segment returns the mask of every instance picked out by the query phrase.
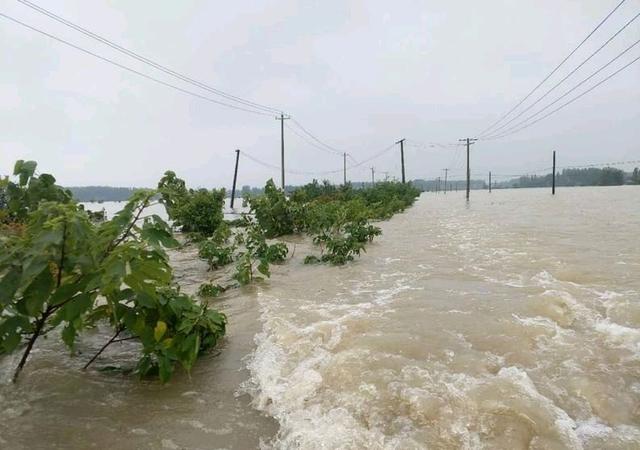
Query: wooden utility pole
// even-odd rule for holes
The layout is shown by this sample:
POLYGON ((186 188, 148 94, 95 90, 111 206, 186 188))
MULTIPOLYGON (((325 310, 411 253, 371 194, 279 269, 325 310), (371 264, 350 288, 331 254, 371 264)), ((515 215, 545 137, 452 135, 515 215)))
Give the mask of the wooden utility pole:
POLYGON ((280 117, 276 117, 276 120, 281 120, 281 187, 284 193, 285 189, 285 158, 284 154, 285 150, 284 141, 284 120, 288 120, 290 118, 283 115, 285 114, 281 114, 280 117))
POLYGON ((466 138, 464 139, 459 139, 459 141, 466 142, 466 153, 467 157, 466 161, 467 165, 466 184, 466 199, 469 200, 470 192, 470 145, 474 142, 478 140, 476 139, 470 138, 466 138))
POLYGON ((556 179, 556 152, 554 149, 553 154, 553 163, 552 182, 552 195, 555 195, 556 179))
POLYGON ((235 168, 234 172, 233 183, 231 197, 230 208, 233 209, 234 205, 235 194, 236 190, 236 187, 238 168, 240 151, 241 150, 237 149, 235 150, 236 154, 235 168))
POLYGON ((444 188, 444 192, 446 195, 447 190, 447 186, 448 170, 450 169, 446 168, 442 170, 446 171, 445 172, 444 188))
POLYGON ((345 187, 347 183, 347 181, 346 162, 347 156, 346 152, 344 153, 343 154, 343 168, 344 182, 345 187))
POLYGON ((490 170, 489 172, 489 193, 493 192, 492 191, 492 175, 490 170))
POLYGON ((375 171, 374 167, 371 167, 372 186, 375 185, 375 171))
POLYGON ((402 184, 406 183, 405 172, 404 153, 403 148, 403 144, 405 140, 405 138, 403 138, 396 142, 396 144, 400 143, 401 162, 402 184))

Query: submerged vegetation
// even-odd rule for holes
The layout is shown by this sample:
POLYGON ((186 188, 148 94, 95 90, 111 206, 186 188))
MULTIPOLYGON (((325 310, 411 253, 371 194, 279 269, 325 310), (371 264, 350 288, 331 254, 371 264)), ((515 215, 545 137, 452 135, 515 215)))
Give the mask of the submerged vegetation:
POLYGON ((23 351, 14 375, 16 379, 38 340, 60 329, 56 334, 72 352, 83 331, 110 326, 113 335, 85 364, 86 369, 110 344, 133 339, 140 344, 140 357, 135 371, 142 377, 153 375, 166 383, 179 365, 189 372, 200 354, 214 346, 225 334, 226 316, 181 291, 174 279, 166 250, 179 246, 170 225, 156 215, 145 213, 156 200, 165 205, 170 221, 198 245, 198 256, 207 262, 210 272, 228 268, 228 283, 203 283, 196 294, 202 299, 216 297, 231 288, 243 286, 271 276, 271 265, 284 263, 289 253, 287 244, 272 239, 296 233, 309 234, 319 254, 306 256, 303 262, 341 265, 354 260, 381 231, 372 221, 386 219, 412 205, 420 192, 409 184, 381 183, 367 189, 355 189, 350 185, 338 187, 315 181, 294 191, 289 198, 269 179, 262 196, 246 196, 251 212, 232 222, 225 222, 223 214, 225 190, 190 189, 174 172, 167 171, 155 190, 139 190, 134 193, 121 211, 110 220, 91 215, 73 200, 70 192, 56 185, 54 177, 47 174, 35 175, 36 162, 17 161, 14 172, 16 180, 0 179, 0 354, 23 351))
POLYGON ((35 175, 36 163, 17 161, 14 173, 18 178, 17 183, 8 181, 2 191, 7 204, 3 209, 3 229, 17 230, 11 233, 3 232, 0 247, 0 353, 9 353, 23 347, 21 358, 14 373, 14 381, 24 366, 37 340, 62 327, 60 338, 72 352, 79 334, 100 325, 109 325, 113 331, 113 337, 87 362, 86 367, 112 343, 127 339, 137 340, 141 345, 141 355, 136 372, 141 376, 156 374, 165 383, 178 365, 189 371, 199 354, 215 345, 225 332, 226 320, 224 315, 196 302, 192 297, 182 294, 174 283, 166 249, 178 245, 168 224, 156 215, 142 216, 158 192, 150 190, 136 192, 121 211, 112 219, 98 224, 91 222, 86 213, 73 202, 67 192, 55 185, 55 179, 49 174, 35 175))
POLYGON ((351 261, 365 250, 365 245, 382 233, 379 228, 369 223, 373 220, 387 219, 413 204, 420 192, 410 184, 384 182, 367 189, 355 189, 349 184, 339 187, 326 183, 320 184, 316 180, 294 191, 288 200, 270 179, 265 188, 265 195, 258 197, 247 196, 246 200, 258 222, 268 236, 275 237, 293 233, 308 233, 320 250, 320 256, 310 255, 305 258, 305 263, 325 262, 336 265, 341 265, 351 261))

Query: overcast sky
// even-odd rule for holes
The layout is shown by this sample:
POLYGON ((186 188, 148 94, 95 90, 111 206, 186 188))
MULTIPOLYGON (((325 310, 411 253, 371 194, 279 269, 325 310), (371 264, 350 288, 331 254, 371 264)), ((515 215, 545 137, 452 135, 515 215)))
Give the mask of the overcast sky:
MULTIPOLYGON (((289 112, 308 130, 337 149, 348 151, 361 162, 403 137, 414 142, 455 142, 460 138, 476 135, 507 111, 535 86, 611 11, 620 0, 420 1, 228 1, 32 0, 51 11, 144 56, 226 92, 289 112)), ((40 171, 54 174, 62 185, 154 186, 165 170, 172 169, 194 186, 230 186, 236 147, 272 165, 279 166, 280 128, 275 118, 233 110, 177 92, 72 49, 0 17, 0 173, 8 173, 16 159, 37 159, 40 171)), ((518 174, 548 167, 555 148, 559 166, 640 159, 640 61, 584 97, 542 122, 504 139, 478 142, 472 149, 472 173, 518 174)), ((118 62, 185 88, 197 90, 73 31, 13 0, 1 0, 0 11, 118 62)), ((407 178, 433 178, 449 167, 454 177, 463 175, 463 155, 460 148, 406 146, 407 178)), ((342 157, 319 151, 286 129, 287 170, 318 171, 342 169, 342 157)), ((628 0, 538 93, 542 94, 589 55, 640 10, 639 0, 628 0)), ((640 18, 540 104, 556 98, 640 38, 640 18)), ((371 166, 392 176, 400 176, 399 150, 394 150, 349 172, 350 180, 369 180, 371 166)), ((241 159, 238 184, 262 185, 269 176, 279 180, 279 171, 241 159)), ((596 81, 640 55, 640 44, 593 80, 596 81)), ((287 175, 287 183, 297 184, 311 180, 311 175, 287 175)), ((326 177, 337 182, 343 174, 326 177)))

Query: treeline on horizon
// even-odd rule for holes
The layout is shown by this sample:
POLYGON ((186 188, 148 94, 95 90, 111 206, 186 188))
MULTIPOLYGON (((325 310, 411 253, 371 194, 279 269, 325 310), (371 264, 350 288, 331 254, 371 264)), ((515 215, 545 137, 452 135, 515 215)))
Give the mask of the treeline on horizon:
MULTIPOLYGON (((635 184, 640 185, 640 168, 635 168, 631 173, 609 167, 604 168, 564 169, 556 175, 556 185, 561 186, 610 186, 628 184, 635 184)), ((80 202, 127 201, 138 188, 101 186, 82 186, 80 187, 68 187, 75 199, 80 202)), ((552 175, 550 174, 535 176, 524 176, 494 183, 494 188, 522 188, 549 187, 552 183, 552 175)), ((434 191, 438 186, 438 182, 434 180, 416 179, 411 182, 417 188, 423 191, 434 191)), ((238 199, 247 195, 259 195, 264 192, 264 188, 245 185, 238 189, 238 199)), ((452 180, 447 183, 448 190, 464 190, 466 186, 466 180, 452 180)), ((487 189, 488 183, 483 180, 471 179, 471 189, 487 189)), ((371 187, 371 182, 351 182, 352 187, 356 189, 371 187)), ((286 185, 286 192, 292 192, 300 186, 286 185)), ((231 192, 227 188, 225 196, 230 197, 231 192)), ((444 183, 442 179, 439 189, 444 189, 444 183)))
MULTIPOLYGON (((622 170, 610 167, 600 168, 564 169, 556 174, 556 186, 612 186, 628 184, 640 184, 640 169, 636 168, 630 174, 622 170)), ((552 184, 552 173, 538 176, 534 175, 524 176, 494 184, 498 188, 521 188, 550 187, 552 184)))

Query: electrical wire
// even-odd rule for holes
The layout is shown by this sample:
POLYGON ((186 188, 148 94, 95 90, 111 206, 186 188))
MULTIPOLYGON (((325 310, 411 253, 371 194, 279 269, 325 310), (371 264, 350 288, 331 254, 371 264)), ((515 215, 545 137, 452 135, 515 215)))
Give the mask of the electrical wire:
POLYGON ((305 136, 297 131, 296 129, 292 127, 285 123, 286 128, 297 136, 308 144, 317 149, 326 153, 334 155, 343 156, 343 154, 326 148, 309 139, 305 136))
MULTIPOLYGON (((286 169, 285 173, 293 175, 325 175, 338 173, 342 173, 343 169, 336 170, 318 171, 303 171, 286 169)), ((281 169, 279 166, 268 163, 250 154, 245 151, 241 151, 240 155, 258 164, 268 168, 280 171, 281 169)))
POLYGON ((310 132, 297 121, 296 119, 292 118, 291 121, 303 131, 303 132, 320 145, 324 147, 328 150, 340 155, 341 155, 346 152, 335 148, 327 144, 318 138, 310 132))
POLYGON ((271 114, 245 108, 235 105, 225 103, 197 93, 180 87, 151 76, 107 58, 85 49, 72 43, 16 19, 1 12, 0 16, 6 19, 52 39, 84 53, 137 75, 141 77, 183 93, 199 98, 206 101, 231 108, 259 115, 264 115, 271 116, 271 114))
POLYGON ((222 91, 171 69, 124 47, 104 37, 99 35, 29 1, 25 0, 16 0, 20 3, 54 20, 110 47, 122 53, 183 81, 215 94, 223 97, 229 100, 237 102, 246 106, 267 112, 279 114, 283 112, 277 108, 260 104, 222 91))
MULTIPOLYGON (((499 139, 512 134, 516 133, 533 125, 548 117, 574 102, 595 89, 639 60, 640 60, 640 56, 636 58, 610 75, 603 79, 587 90, 555 109, 530 123, 526 123, 532 118, 548 108, 567 95, 607 66, 621 55, 621 54, 608 63, 578 85, 541 110, 513 127, 510 128, 501 134, 485 138, 482 140, 490 140, 499 139)), ((640 40, 635 42, 632 47, 640 42, 640 40)), ((623 52, 624 54, 628 49, 623 52)))
POLYGON ((490 130, 492 130, 495 126, 499 124, 514 111, 519 107, 559 69, 570 57, 574 55, 591 36, 619 9, 626 0, 622 0, 616 5, 614 9, 605 16, 598 24, 561 62, 539 83, 528 93, 512 108, 495 122, 485 129, 478 133, 479 136, 484 135, 490 130))
MULTIPOLYGON (((531 109, 541 101, 549 94, 553 91, 582 67, 621 33, 640 16, 639 12, 602 45, 597 50, 592 53, 568 74, 544 93, 544 94, 526 108, 499 127, 494 129, 490 134, 496 134, 499 130, 503 129, 531 109)), ((629 50, 629 48, 615 58, 609 64, 627 51, 629 50)), ((487 134, 478 136, 481 140, 487 134)))

